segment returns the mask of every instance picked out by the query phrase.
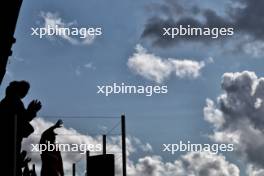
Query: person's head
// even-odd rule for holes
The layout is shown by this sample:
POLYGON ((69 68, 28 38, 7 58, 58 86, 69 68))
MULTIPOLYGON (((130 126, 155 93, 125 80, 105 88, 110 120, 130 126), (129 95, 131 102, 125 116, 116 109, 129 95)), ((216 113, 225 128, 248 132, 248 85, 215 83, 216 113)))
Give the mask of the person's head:
POLYGON ((15 81, 11 82, 7 88, 6 89, 6 96, 17 96, 22 99, 23 98, 26 96, 30 88, 30 84, 26 81, 22 80, 23 81, 15 81))

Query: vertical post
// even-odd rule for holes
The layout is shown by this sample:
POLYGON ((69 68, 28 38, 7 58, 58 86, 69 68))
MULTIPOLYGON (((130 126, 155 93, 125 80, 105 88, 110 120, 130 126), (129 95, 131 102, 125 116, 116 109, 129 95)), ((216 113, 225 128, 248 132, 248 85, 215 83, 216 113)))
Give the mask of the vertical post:
POLYGON ((106 153, 106 135, 103 135, 103 155, 107 154, 106 153))
POLYGON ((76 174, 76 165, 77 164, 73 163, 72 168, 72 176, 75 176, 76 174))
POLYGON ((35 164, 33 164, 32 167, 32 171, 34 176, 38 175, 36 173, 35 164))
POLYGON ((18 157, 17 154, 18 154, 17 149, 17 144, 18 146, 17 141, 17 126, 18 128, 17 119, 17 115, 15 115, 14 118, 14 147, 13 145, 14 152, 14 156, 13 161, 14 159, 13 163, 14 162, 13 164, 14 172, 13 171, 14 176, 16 176, 19 172, 18 173, 17 158, 18 157))
POLYGON ((86 176, 88 176, 89 162, 90 153, 88 149, 86 153, 86 176))
POLYGON ((128 175, 126 173, 126 156, 127 158, 126 153, 126 132, 125 119, 125 115, 123 115, 125 114, 121 115, 121 127, 122 143, 122 158, 123 172, 123 176, 124 176, 128 175))

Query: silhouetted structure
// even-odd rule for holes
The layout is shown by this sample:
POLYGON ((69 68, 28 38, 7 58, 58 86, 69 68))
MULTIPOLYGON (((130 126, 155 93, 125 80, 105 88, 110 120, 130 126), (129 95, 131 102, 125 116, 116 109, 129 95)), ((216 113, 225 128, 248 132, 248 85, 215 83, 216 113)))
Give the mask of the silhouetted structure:
POLYGON ((1 128, 2 139, 4 143, 2 146, 2 151, 9 154, 9 156, 1 167, 6 171, 6 175, 15 176, 21 176, 22 172, 21 170, 22 166, 21 164, 24 156, 20 154, 21 150, 21 145, 22 139, 28 137, 34 130, 32 126, 28 123, 35 117, 37 113, 41 108, 41 103, 36 100, 31 101, 26 110, 22 101, 22 100, 27 94, 29 90, 30 86, 28 82, 24 81, 12 81, 6 89, 6 94, 4 99, 0 103, 0 116, 2 121, 2 125, 5 125, 5 128, 1 128))
POLYGON ((31 172, 31 176, 37 176, 35 168, 35 164, 33 164, 31 172))
POLYGON ((73 163, 72 168, 72 176, 76 176, 76 165, 77 164, 73 163))
POLYGON ((22 0, 7 0, 9 1, 4 1, 4 4, 2 4, 0 9, 1 13, 1 22, 3 27, 1 28, 0 37, 0 85, 1 85, 3 77, 4 77, 6 70, 6 66, 8 61, 8 57, 13 54, 12 53, 11 49, 13 44, 15 41, 14 34, 18 17, 19 15, 20 8, 22 4, 22 0))
MULTIPOLYGON (((103 153, 102 155, 90 156, 90 152, 88 150, 86 154, 87 159, 86 164, 86 176, 114 176, 115 174, 115 158, 114 154, 107 154, 106 151, 106 135, 103 135, 103 146, 102 151, 103 149, 103 153)), ((123 176, 126 176, 127 172, 126 171, 126 156, 127 158, 126 151, 126 134, 125 119, 125 115, 122 115, 121 118, 121 135, 122 141, 121 139, 122 145, 122 163, 123 171, 122 169, 123 176)))
POLYGON ((122 145, 122 160, 123 172, 123 176, 127 176, 126 163, 127 162, 126 159, 127 155, 126 154, 126 128, 125 115, 123 115, 125 114, 121 115, 121 129, 122 145))
MULTIPOLYGON (((41 172, 41 176, 63 176, 64 174, 63 168, 63 164, 60 151, 55 149, 51 151, 46 150, 41 152, 43 153, 41 155, 42 165, 41 172)), ((57 134, 53 131, 57 128, 59 128, 62 126, 63 122, 60 120, 58 120, 56 124, 50 127, 50 128, 43 132, 43 133, 40 140, 40 144, 50 145, 51 144, 55 144, 56 136, 57 134)))
POLYGON ((113 154, 106 154, 106 135, 103 135, 103 153, 102 155, 90 156, 90 154, 88 150, 86 156, 87 156, 86 167, 86 175, 89 176, 96 176, 100 175, 105 176, 105 175, 110 176, 115 176, 115 158, 113 154), (99 168, 101 169, 98 169, 99 168))
POLYGON ((28 158, 27 157, 23 164, 22 169, 23 167, 23 171, 22 176, 37 176, 35 169, 35 165, 33 164, 32 168, 30 171, 28 163, 32 160, 28 158))
POLYGON ((102 154, 104 155, 88 156, 87 159, 87 167, 88 165, 87 172, 87 176, 115 176, 115 164, 114 155, 112 154, 102 154))
POLYGON ((23 167, 23 176, 31 176, 30 170, 28 166, 28 163, 32 160, 26 156, 27 154, 27 152, 26 151, 22 151, 20 157, 20 164, 22 169, 23 167))

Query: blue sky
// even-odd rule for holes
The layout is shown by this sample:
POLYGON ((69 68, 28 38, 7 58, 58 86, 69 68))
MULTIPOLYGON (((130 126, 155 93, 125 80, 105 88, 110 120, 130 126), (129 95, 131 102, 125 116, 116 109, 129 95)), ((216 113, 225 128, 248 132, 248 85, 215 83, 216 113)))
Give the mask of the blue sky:
MULTIPOLYGON (((163 156, 165 161, 173 161, 177 157, 161 152, 162 143, 176 143, 180 140, 185 141, 189 140, 195 143, 202 143, 211 142, 205 135, 212 133, 214 126, 204 120, 203 109, 206 105, 206 97, 215 100, 222 93, 221 86, 222 75, 227 72, 240 72, 245 70, 254 71, 259 77, 264 76, 263 71, 264 62, 262 56, 255 57, 242 51, 229 51, 236 48, 236 40, 227 41, 205 44, 191 41, 173 45, 164 48, 153 46, 149 40, 141 37, 148 19, 157 13, 146 9, 151 5, 157 3, 162 4, 167 2, 162 0, 145 0, 139 1, 115 0, 110 2, 104 0, 74 1, 24 1, 15 35, 17 40, 13 48, 13 54, 8 65, 8 73, 0 90, 3 96, 4 89, 11 80, 28 80, 31 84, 30 93, 25 102, 37 98, 42 102, 43 107, 38 116, 53 115, 88 115, 119 116, 124 112, 127 117, 127 131, 129 135, 138 137, 142 141, 148 142, 152 145, 154 154, 163 156), (189 59, 199 62, 212 57, 214 62, 205 66, 201 71, 200 76, 194 79, 188 79, 172 76, 161 84, 168 86, 169 94, 148 97, 141 95, 111 95, 107 97, 97 94, 97 85, 106 85, 114 82, 135 85, 158 85, 154 82, 134 73, 127 65, 128 60, 136 52, 135 48, 137 44, 141 44, 148 52, 163 58, 189 59), (90 45, 74 45, 62 39, 50 40, 46 38, 40 39, 31 35, 30 28, 39 26, 44 23, 40 12, 56 14, 67 23, 74 21, 80 26, 102 27, 104 35, 97 37, 90 45), (86 68, 87 63, 92 67, 86 68)), ((202 8, 209 8, 223 15, 228 1, 215 1, 205 0, 192 2, 202 8)), ((88 125, 82 121, 71 120, 64 125, 78 129, 83 129, 88 126, 92 128, 93 124, 88 125)), ((227 155, 230 161, 236 161, 235 157, 227 155)), ((186 6, 190 5, 187 1, 179 1, 186 6)), ((244 171, 241 169, 242 176, 244 171)))

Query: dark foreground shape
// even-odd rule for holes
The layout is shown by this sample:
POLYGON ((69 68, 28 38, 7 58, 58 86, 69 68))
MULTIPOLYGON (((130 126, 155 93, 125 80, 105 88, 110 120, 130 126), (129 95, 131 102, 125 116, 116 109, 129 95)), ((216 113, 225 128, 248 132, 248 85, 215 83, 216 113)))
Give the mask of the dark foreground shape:
POLYGON ((6 175, 11 176, 21 176, 22 172, 21 168, 23 167, 21 162, 25 157, 21 152, 21 145, 22 139, 28 137, 34 130, 32 126, 30 125, 30 121, 35 117, 37 113, 41 108, 41 103, 36 100, 31 101, 31 102, 26 109, 22 101, 22 100, 27 94, 29 90, 30 86, 28 82, 24 81, 12 81, 6 89, 6 94, 4 99, 0 103, 0 113, 1 123, 2 127, 0 127, 1 131, 2 139, 1 151, 9 156, 5 158, 5 161, 1 166, 1 170, 5 171, 6 175))
POLYGON ((11 49, 13 44, 15 41, 14 35, 18 17, 19 15, 20 8, 22 4, 22 0, 8 0, 1 4, 0 9, 1 14, 0 17, 2 25, 3 26, 0 31, 0 80, 0 85, 1 85, 3 77, 4 77, 6 70, 6 66, 8 62, 8 57, 13 54, 12 53, 11 49))
POLYGON ((89 156, 87 159, 87 176, 115 176, 115 168, 114 155, 112 154, 103 154, 105 155, 89 156))
MULTIPOLYGON (((64 175, 62 158, 61 155, 60 151, 55 150, 51 151, 45 150, 47 151, 43 151, 41 155, 42 165, 41 172, 41 176, 62 176, 64 175)), ((43 133, 40 140, 40 144, 50 145, 51 144, 55 144, 56 139, 56 135, 58 135, 53 131, 57 128, 58 128, 62 127, 62 123, 64 123, 60 120, 58 120, 56 124, 52 126, 45 131, 43 133)))

